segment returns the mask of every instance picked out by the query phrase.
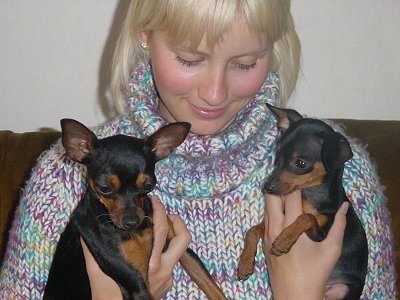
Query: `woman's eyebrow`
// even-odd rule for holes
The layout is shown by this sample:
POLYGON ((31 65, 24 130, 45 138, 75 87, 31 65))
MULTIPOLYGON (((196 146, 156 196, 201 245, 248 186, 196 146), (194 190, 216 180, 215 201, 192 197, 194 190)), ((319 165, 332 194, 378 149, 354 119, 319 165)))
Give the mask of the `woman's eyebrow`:
MULTIPOLYGON (((191 53, 195 54, 206 55, 206 56, 211 55, 210 51, 199 49, 193 49, 188 46, 184 45, 175 45, 174 48, 179 51, 182 51, 191 53)), ((260 50, 251 51, 247 53, 239 54, 233 57, 235 58, 239 57, 252 56, 262 56, 266 54, 270 49, 270 47, 265 48, 260 50)))

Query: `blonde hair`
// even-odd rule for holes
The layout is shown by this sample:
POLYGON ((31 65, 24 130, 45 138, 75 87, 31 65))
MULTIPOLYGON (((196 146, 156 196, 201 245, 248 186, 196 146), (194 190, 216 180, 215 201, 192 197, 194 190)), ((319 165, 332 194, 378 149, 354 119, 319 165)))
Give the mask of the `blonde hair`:
POLYGON ((158 0, 131 0, 125 21, 114 52, 110 89, 117 111, 124 112, 126 99, 129 92, 129 82, 131 74, 140 61, 148 59, 148 53, 140 46, 141 42, 139 36, 140 31, 152 31, 159 30, 166 31, 171 39, 179 44, 188 40, 195 50, 205 35, 210 48, 221 40, 225 32, 229 30, 237 15, 243 16, 251 30, 260 35, 266 34, 273 45, 273 52, 271 61, 270 70, 278 72, 280 77, 279 105, 284 106, 292 93, 296 83, 300 66, 300 43, 294 25, 290 9, 290 0, 158 0))

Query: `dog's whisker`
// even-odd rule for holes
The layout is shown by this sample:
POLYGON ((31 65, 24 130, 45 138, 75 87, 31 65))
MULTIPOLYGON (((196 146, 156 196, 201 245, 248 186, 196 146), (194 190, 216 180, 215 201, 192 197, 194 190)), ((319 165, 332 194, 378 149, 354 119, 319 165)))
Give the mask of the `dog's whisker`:
POLYGON ((101 224, 106 224, 113 223, 112 220, 109 220, 104 222, 101 224))
POLYGON ((110 217, 114 214, 107 213, 103 213, 105 214, 100 214, 95 217, 97 219, 104 216, 110 216, 110 217))

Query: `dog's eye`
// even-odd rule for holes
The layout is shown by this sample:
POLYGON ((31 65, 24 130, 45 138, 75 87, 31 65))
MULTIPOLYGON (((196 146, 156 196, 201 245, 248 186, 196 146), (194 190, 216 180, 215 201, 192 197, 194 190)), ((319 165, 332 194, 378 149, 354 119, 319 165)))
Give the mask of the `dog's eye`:
POLYGON ((146 192, 149 192, 154 189, 154 184, 151 180, 147 180, 144 185, 143 188, 146 192))
POLYGON ((109 186, 105 185, 97 185, 97 187, 96 187, 99 192, 104 195, 109 195, 113 193, 113 189, 109 186))
POLYGON ((297 159, 295 163, 295 165, 296 167, 301 169, 306 168, 308 164, 307 163, 307 162, 301 159, 297 159))

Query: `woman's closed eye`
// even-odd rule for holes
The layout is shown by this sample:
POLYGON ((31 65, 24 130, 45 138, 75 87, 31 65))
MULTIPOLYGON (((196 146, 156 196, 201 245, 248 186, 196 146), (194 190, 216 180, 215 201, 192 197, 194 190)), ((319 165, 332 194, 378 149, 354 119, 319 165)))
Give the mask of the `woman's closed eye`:
MULTIPOLYGON (((193 60, 189 60, 181 58, 183 57, 177 56, 176 55, 176 60, 181 64, 187 67, 195 67, 199 65, 203 60, 204 59, 193 60)), ((241 70, 247 71, 255 68, 256 66, 256 62, 250 64, 238 63, 234 63, 236 62, 232 63, 234 66, 241 70)))
POLYGON ((176 56, 176 60, 181 64, 187 67, 194 67, 198 65, 202 62, 202 59, 195 60, 191 60, 183 59, 182 57, 178 56, 176 56))
POLYGON ((256 66, 256 62, 255 62, 251 64, 244 64, 238 63, 236 64, 239 69, 242 70, 247 71, 255 68, 256 66))

